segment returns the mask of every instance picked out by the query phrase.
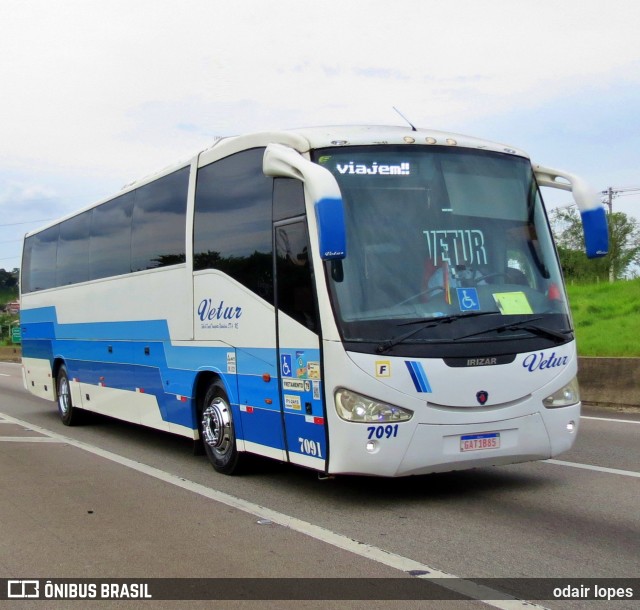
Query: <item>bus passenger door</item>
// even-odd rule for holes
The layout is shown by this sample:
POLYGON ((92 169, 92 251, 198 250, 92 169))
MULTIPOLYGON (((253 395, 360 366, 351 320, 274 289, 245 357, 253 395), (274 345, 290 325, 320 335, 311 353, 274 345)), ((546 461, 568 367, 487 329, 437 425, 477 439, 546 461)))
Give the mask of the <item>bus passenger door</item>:
POLYGON ((277 336, 282 418, 286 445, 290 462, 325 471, 327 457, 326 426, 323 401, 321 356, 320 351, 320 328, 306 220, 303 216, 274 224, 275 283, 276 327, 277 336))

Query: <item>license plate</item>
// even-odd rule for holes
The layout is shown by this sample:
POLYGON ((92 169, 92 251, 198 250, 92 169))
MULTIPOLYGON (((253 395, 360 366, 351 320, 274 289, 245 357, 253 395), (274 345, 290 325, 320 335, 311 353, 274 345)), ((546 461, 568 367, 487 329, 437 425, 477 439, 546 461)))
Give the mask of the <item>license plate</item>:
POLYGON ((460 437, 460 450, 461 452, 493 449, 500 448, 500 432, 494 432, 492 433, 485 433, 469 435, 464 435, 460 437))

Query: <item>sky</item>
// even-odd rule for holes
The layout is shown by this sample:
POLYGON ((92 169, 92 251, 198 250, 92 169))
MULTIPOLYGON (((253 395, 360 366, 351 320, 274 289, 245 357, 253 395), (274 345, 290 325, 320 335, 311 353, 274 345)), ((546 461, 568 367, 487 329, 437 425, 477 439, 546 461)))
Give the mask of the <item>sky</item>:
MULTIPOLYGON (((613 209, 640 219, 640 1, 617 0, 180 0, 0 0, 0 269, 19 267, 22 235, 46 222, 116 193, 125 184, 187 158, 210 146, 216 137, 264 130, 334 124, 404 125, 394 105, 417 126, 465 134, 505 143, 528 152, 534 162, 584 176, 595 189, 639 188, 613 198, 613 209)), ((570 193, 544 190, 548 208, 571 203, 570 193)))

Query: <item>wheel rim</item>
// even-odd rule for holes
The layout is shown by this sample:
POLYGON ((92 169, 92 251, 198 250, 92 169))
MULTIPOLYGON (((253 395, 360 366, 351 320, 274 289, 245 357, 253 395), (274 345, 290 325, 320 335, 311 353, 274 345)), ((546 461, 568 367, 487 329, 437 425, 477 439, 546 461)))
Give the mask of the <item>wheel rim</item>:
POLYGON ((71 405, 70 390, 68 381, 66 377, 62 377, 59 384, 58 399, 58 403, 60 411, 62 415, 66 415, 70 411, 71 405))
POLYGON ((203 439, 207 446, 218 455, 225 455, 232 449, 232 430, 229 406, 221 398, 215 398, 209 406, 207 406, 203 413, 202 420, 203 439))

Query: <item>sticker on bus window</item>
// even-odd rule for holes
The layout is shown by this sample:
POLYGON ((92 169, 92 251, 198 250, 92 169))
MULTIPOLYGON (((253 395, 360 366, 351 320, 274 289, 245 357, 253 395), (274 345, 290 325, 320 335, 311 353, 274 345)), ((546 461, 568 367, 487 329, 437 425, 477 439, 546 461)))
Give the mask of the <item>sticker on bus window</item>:
POLYGON ((408 162, 402 162, 398 164, 389 164, 374 162, 369 164, 350 161, 344 164, 337 163, 335 167, 338 173, 343 175, 347 174, 356 175, 370 175, 393 176, 407 176, 411 175, 411 164, 408 162))
POLYGON ((487 265, 487 254, 485 246, 485 239, 482 230, 476 229, 448 229, 446 230, 428 230, 422 231, 427 243, 430 259, 436 267, 444 263, 451 265, 487 265))
POLYGON ((305 359, 305 351, 296 351, 296 377, 301 378, 307 378, 307 365, 305 359))
POLYGON ((320 363, 313 361, 307 361, 307 374, 309 379, 320 379, 320 363))
POLYGON ((281 354, 281 373, 283 377, 293 377, 292 368, 292 358, 290 354, 281 354))
POLYGON ((235 352, 227 352, 227 373, 232 374, 236 374, 236 356, 235 352))
POLYGON ((478 294, 476 289, 472 287, 468 288, 456 288, 460 310, 463 312, 468 311, 480 311, 480 304, 478 294))
POLYGON ((511 315, 532 314, 533 311, 525 293, 518 291, 519 292, 499 293, 494 293, 493 296, 500 313, 504 315, 511 315))
POLYGON ((301 411, 302 407, 301 406, 301 400, 300 396, 292 395, 285 394, 284 396, 285 408, 301 411))
POLYGON ((288 391, 305 392, 305 384, 303 380, 293 379, 282 379, 282 385, 283 389, 288 391))

